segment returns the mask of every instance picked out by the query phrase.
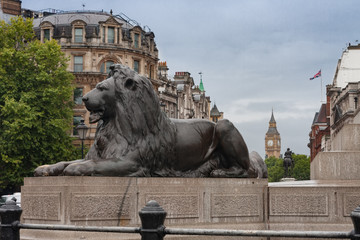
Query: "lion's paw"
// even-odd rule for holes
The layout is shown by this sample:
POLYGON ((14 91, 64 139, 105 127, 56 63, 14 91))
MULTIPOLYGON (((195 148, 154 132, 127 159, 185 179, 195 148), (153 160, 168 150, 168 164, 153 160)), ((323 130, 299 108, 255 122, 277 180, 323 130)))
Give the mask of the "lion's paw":
POLYGON ((64 169, 63 174, 69 176, 88 176, 93 175, 94 171, 94 165, 92 161, 91 162, 87 161, 88 162, 75 163, 71 164, 64 169))
POLYGON ((213 170, 210 174, 211 177, 219 177, 217 178, 223 177, 230 178, 228 177, 243 178, 247 178, 248 176, 248 172, 241 168, 232 168, 230 169, 219 169, 213 170))
POLYGON ((45 165, 37 167, 34 171, 34 176, 56 176, 61 175, 65 167, 65 164, 62 162, 60 162, 55 164, 49 165, 45 165))

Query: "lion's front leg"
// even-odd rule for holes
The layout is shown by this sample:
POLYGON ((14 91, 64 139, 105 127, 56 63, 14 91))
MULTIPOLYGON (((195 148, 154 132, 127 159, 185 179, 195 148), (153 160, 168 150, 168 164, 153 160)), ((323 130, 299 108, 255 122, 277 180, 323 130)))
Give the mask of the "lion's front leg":
POLYGON ((85 160, 87 161, 77 162, 69 165, 63 170, 64 175, 71 176, 89 176, 94 175, 96 167, 94 166, 96 165, 94 160, 85 160))
POLYGON ((70 161, 66 162, 66 161, 59 162, 51 165, 44 165, 37 167, 34 171, 34 176, 56 176, 63 175, 63 172, 66 167, 72 164, 84 161, 83 159, 79 159, 81 160, 70 161))
POLYGON ((75 163, 68 166, 64 169, 64 175, 73 176, 89 176, 93 175, 104 176, 144 176, 143 173, 147 171, 140 168, 139 164, 135 161, 127 159, 122 159, 115 158, 111 159, 106 159, 88 160, 81 162, 75 163))

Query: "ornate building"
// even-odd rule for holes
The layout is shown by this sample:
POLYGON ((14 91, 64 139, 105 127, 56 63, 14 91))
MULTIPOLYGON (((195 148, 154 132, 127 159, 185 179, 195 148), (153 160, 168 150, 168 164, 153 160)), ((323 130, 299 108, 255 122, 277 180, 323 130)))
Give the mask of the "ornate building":
MULTIPOLYGON (((109 67, 113 64, 119 63, 126 65, 150 79, 156 91, 162 83, 157 77, 158 51, 154 40, 155 36, 153 32, 144 30, 134 21, 126 18, 121 15, 115 15, 103 12, 65 12, 59 13, 54 11, 55 13, 34 19, 34 28, 37 38, 43 41, 54 39, 61 45, 61 49, 69 59, 68 70, 74 74, 75 78, 76 89, 74 93, 74 100, 75 104, 74 113, 74 127, 84 118, 86 124, 90 126, 89 138, 87 144, 90 145, 94 136, 96 129, 96 124, 88 124, 89 114, 86 110, 81 97, 95 87, 97 83, 105 79, 109 71, 109 67)), ((72 134, 77 135, 76 130, 72 134)))
POLYGON ((141 28, 137 22, 123 14, 113 15, 112 13, 79 11, 75 12, 65 12, 57 10, 50 10, 46 12, 36 12, 23 9, 23 16, 34 17, 34 28, 37 38, 42 41, 54 39, 60 44, 62 50, 69 59, 68 71, 74 73, 76 87, 74 94, 74 130, 72 134, 76 136, 76 126, 82 119, 91 128, 85 144, 89 146, 93 141, 96 130, 96 124, 89 124, 89 115, 82 101, 82 96, 95 87, 97 83, 105 79, 112 64, 123 64, 135 70, 141 75, 148 77, 151 81, 155 90, 158 94, 163 111, 171 118, 202 118, 209 119, 210 111, 210 97, 205 96, 202 80, 201 87, 196 86, 193 79, 188 72, 176 72, 174 80, 170 80, 167 73, 168 69, 166 62, 158 62, 158 50, 156 46, 154 33, 147 27, 141 28))
POLYGON ((163 85, 158 89, 162 107, 167 116, 171 118, 188 119, 193 118, 210 119, 210 97, 205 95, 205 91, 202 80, 201 78, 200 82, 200 86, 195 85, 194 80, 189 72, 176 72, 173 80, 168 79, 168 68, 166 62, 159 62, 158 69, 158 78, 162 81, 163 85))
POLYGON ((326 150, 325 147, 327 145, 323 144, 330 138, 330 128, 329 124, 330 116, 330 101, 328 96, 328 100, 326 104, 322 104, 318 113, 316 111, 309 135, 309 142, 308 146, 310 149, 310 158, 312 162, 313 160, 318 153, 326 150))
POLYGON ((273 112, 272 110, 271 118, 269 122, 269 127, 267 132, 265 136, 265 154, 266 154, 265 158, 267 158, 273 156, 277 158, 280 158, 281 148, 281 138, 279 133, 277 130, 276 122, 274 116, 273 112))
MULTIPOLYGON (((311 179, 338 179, 336 180, 360 179, 359 171, 360 161, 360 109, 359 105, 360 91, 360 59, 360 45, 349 45, 343 52, 342 57, 338 60, 332 84, 327 86, 327 98, 326 109, 321 121, 324 133, 320 131, 315 132, 314 136, 310 135, 310 141, 309 145, 312 154, 314 146, 319 150, 312 156, 311 169, 311 179), (318 142, 314 141, 313 137, 319 138, 318 142)), ((312 128, 316 127, 314 122, 312 128)))
POLYGON ((215 103, 214 105, 210 112, 210 120, 214 122, 218 122, 219 120, 223 119, 223 112, 220 112, 217 107, 215 103))

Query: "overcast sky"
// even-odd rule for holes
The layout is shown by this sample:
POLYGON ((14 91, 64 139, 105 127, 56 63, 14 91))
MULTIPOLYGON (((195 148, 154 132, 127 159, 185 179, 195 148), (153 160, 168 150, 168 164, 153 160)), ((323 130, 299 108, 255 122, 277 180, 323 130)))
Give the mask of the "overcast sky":
POLYGON ((320 108, 321 100, 325 100, 325 86, 332 83, 338 59, 348 43, 355 44, 356 40, 360 40, 358 25, 360 21, 360 1, 352 0, 233 0, 154 0, 150 1, 140 0, 123 1, 67 0, 56 1, 42 0, 22 0, 22 7, 34 10, 40 10, 50 8, 62 10, 103 10, 109 12, 111 8, 114 14, 123 13, 143 26, 147 26, 154 32, 159 54, 160 61, 167 61, 171 77, 178 71, 189 71, 198 85, 200 80, 199 71, 203 72, 203 79, 206 95, 211 96, 212 106, 215 102, 219 110, 224 112, 224 116, 235 124, 244 137, 250 151, 256 150, 261 156, 265 155, 265 136, 273 107, 278 130, 282 140, 282 154, 288 147, 296 153, 309 155, 309 134, 314 115, 320 108), (322 69, 322 90, 320 78, 310 81, 309 79, 322 69))

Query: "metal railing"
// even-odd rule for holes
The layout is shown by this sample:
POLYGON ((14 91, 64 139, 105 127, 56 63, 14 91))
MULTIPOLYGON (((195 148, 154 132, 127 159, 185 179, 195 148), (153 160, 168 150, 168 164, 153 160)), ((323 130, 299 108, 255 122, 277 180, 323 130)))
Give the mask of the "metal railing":
POLYGON ((0 228, 0 240, 20 240, 20 229, 52 230, 71 231, 94 232, 129 233, 140 234, 142 240, 162 240, 165 235, 196 235, 219 236, 235 236, 258 237, 275 237, 298 238, 318 238, 345 239, 360 240, 360 207, 358 207, 351 213, 354 229, 350 232, 320 231, 285 231, 263 230, 235 230, 213 229, 187 229, 165 228, 164 223, 167 214, 156 201, 149 201, 143 209, 139 213, 141 221, 141 227, 100 227, 84 226, 62 225, 34 224, 24 224, 20 223, 20 217, 23 209, 16 205, 15 201, 11 200, 0 208, 0 217, 1 221, 0 228))

